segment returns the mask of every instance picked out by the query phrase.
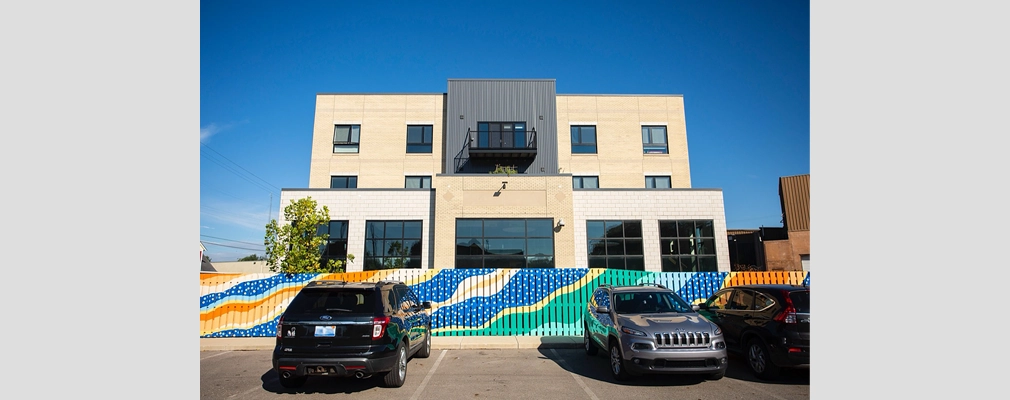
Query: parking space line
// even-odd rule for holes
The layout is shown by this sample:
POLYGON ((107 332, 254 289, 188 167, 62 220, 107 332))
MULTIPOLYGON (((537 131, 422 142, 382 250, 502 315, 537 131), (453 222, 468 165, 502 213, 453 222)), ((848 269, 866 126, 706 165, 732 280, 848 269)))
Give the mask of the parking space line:
POLYGON ((205 357, 201 358, 201 360, 205 360, 208 359, 221 355, 226 354, 232 352, 230 351, 226 351, 219 353, 215 354, 205 357))
MULTIPOLYGON (((589 395, 591 399, 596 400, 600 400, 588 387, 579 376, 574 373, 574 372, 569 372, 582 389, 589 395)), ((559 363, 562 364, 562 367, 569 371, 571 370, 567 363, 555 350, 556 349, 551 348, 550 350, 553 355, 557 358, 559 363)))
POLYGON ((448 352, 444 348, 436 361, 432 366, 425 378, 423 380, 421 384, 416 390, 410 399, 411 400, 417 400, 428 382, 434 373, 444 356, 448 352))

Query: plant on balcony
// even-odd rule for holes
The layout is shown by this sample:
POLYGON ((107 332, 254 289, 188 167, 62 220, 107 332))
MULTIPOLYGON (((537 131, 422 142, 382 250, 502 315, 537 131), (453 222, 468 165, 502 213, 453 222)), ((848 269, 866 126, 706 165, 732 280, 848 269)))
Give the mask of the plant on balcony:
POLYGON ((494 174, 504 174, 508 176, 518 173, 515 166, 504 166, 496 164, 496 168, 489 173, 494 174))

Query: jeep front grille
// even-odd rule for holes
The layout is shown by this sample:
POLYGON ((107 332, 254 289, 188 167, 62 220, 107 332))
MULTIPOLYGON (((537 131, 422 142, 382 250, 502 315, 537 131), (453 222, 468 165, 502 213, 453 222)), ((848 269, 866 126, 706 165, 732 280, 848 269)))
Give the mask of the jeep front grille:
POLYGON ((692 332, 679 331, 675 332, 670 332, 656 333, 654 336, 658 348, 681 347, 708 347, 711 343, 711 337, 709 333, 705 332, 692 332))

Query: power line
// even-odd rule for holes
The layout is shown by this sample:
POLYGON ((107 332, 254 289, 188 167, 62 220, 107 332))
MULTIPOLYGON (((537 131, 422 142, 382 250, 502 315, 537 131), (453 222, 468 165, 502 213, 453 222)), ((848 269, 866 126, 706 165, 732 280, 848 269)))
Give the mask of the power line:
POLYGON ((207 241, 202 241, 203 243, 221 247, 233 248, 246 250, 257 251, 264 251, 264 249, 262 248, 251 248, 236 246, 227 245, 219 243, 207 241))
POLYGON ((209 160, 220 166, 229 172, 230 172, 252 184, 257 187, 260 188, 269 193, 272 193, 272 191, 264 185, 258 182, 253 181, 250 178, 239 173, 233 168, 222 163, 206 153, 200 154, 205 157, 209 160))
POLYGON ((259 246, 262 244, 260 243, 245 242, 241 241, 223 238, 207 235, 200 235, 201 237, 205 237, 209 238, 222 240, 226 241, 239 243, 252 245, 255 246, 259 246))
POLYGON ((258 179, 267 185, 279 191, 280 188, 272 184, 249 171, 233 161, 229 159, 215 150, 209 146, 201 142, 200 144, 205 147, 209 150, 218 155, 222 158, 233 164, 255 178, 258 179))

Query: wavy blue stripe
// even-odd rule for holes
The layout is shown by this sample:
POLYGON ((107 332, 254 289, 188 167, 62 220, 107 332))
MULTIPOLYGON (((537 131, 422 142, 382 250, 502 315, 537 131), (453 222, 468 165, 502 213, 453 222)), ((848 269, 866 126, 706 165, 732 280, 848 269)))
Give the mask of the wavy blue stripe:
POLYGON ((201 296, 200 301, 201 310, 212 305, 230 301, 229 297, 234 296, 241 298, 262 298, 266 294, 275 292, 286 286, 302 286, 321 274, 307 273, 305 274, 277 274, 269 278, 256 280, 240 283, 224 291, 212 293, 201 296))
POLYGON ((230 337, 271 337, 276 336, 276 327, 279 316, 270 321, 260 324, 248 329, 232 329, 215 332, 200 336, 203 337, 211 338, 230 337))
POLYGON ((506 308, 536 304, 561 288, 572 284, 576 282, 587 274, 589 269, 557 270, 524 270, 520 271, 499 291, 488 296, 475 296, 454 304, 439 307, 433 315, 432 328, 440 328, 450 326, 477 327, 483 325, 488 322, 506 308))

